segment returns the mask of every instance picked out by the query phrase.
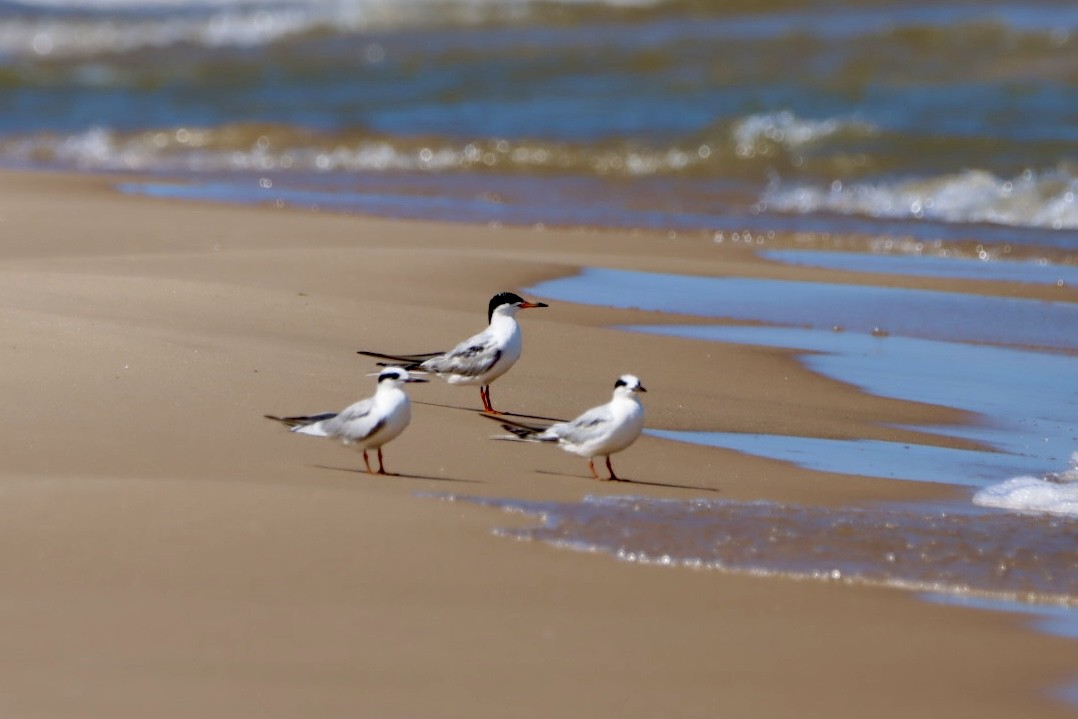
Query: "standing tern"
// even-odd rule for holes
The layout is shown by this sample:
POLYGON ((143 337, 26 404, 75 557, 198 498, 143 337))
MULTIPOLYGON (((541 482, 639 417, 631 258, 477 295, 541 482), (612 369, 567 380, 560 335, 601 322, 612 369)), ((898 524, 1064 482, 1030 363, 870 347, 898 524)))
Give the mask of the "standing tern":
POLYGON ((495 436, 494 439, 516 440, 555 443, 565 451, 588 458, 588 466, 595 479, 601 479, 594 466, 594 458, 604 456, 611 481, 623 481, 615 473, 611 464, 610 456, 629 447, 641 434, 644 424, 644 408, 637 394, 647 391, 636 376, 627 374, 620 377, 615 383, 611 402, 588 410, 575 419, 567 422, 560 422, 544 427, 498 418, 504 429, 512 433, 508 436, 495 436))
POLYGON ((396 355, 367 351, 357 351, 362 355, 388 360, 383 366, 401 365, 406 370, 434 373, 453 385, 479 385, 484 411, 501 415, 492 406, 490 396, 490 384, 509 370, 520 357, 522 349, 522 335, 515 315, 522 309, 547 307, 546 303, 526 301, 512 292, 501 292, 490 299, 488 310, 488 327, 483 331, 458 344, 450 351, 408 355, 396 355))
POLYGON ((427 382, 428 380, 412 377, 405 369, 393 367, 382 370, 378 375, 377 388, 373 396, 356 402, 338 413, 325 413, 308 416, 278 417, 264 414, 266 418, 281 422, 291 428, 292 432, 314 436, 334 438, 346 445, 355 445, 362 453, 367 473, 372 473, 367 453, 368 448, 377 450, 379 474, 386 474, 383 463, 382 446, 401 434, 411 421, 410 399, 402 388, 405 383, 427 382))

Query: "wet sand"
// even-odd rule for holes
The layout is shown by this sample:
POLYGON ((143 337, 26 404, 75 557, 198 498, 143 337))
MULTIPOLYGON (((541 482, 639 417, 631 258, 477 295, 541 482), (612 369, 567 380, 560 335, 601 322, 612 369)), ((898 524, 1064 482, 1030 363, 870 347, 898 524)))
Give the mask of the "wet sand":
MULTIPOLYGON (((371 367, 354 350, 430 351, 482 328, 488 296, 594 266, 716 276, 842 279, 830 269, 765 265, 746 249, 692 236, 474 227, 132 198, 114 193, 108 179, 0 172, 0 311, 4 326, 0 455, 0 562, 5 580, 0 710, 22 717, 601 716, 905 717, 919 711, 955 717, 1074 716, 1048 695, 1073 678, 1075 643, 1031 631, 1018 616, 925 602, 896 591, 637 566, 490 536, 507 518, 492 509, 417 497, 432 492, 565 500, 610 493, 686 498, 704 496, 827 505, 955 497, 956 488, 814 472, 729 451, 644 437, 614 463, 634 484, 595 483, 582 460, 546 447, 490 442, 493 424, 475 415, 479 391, 436 382, 413 389, 413 425, 384 451, 391 478, 365 475, 355 451, 283 431, 261 415, 338 409, 372 391, 371 367)), ((522 314, 526 353, 516 368, 492 387, 496 408, 559 417, 605 400, 616 375, 632 371, 645 380, 649 427, 901 440, 921 433, 888 425, 920 426, 963 420, 962 412, 870 396, 804 370, 789 352, 621 332, 605 327, 692 318, 562 304, 522 314)), ((984 292, 985 285, 935 278, 888 278, 910 286, 984 292)), ((997 294, 1055 300, 1054 287, 998 284, 997 294)))

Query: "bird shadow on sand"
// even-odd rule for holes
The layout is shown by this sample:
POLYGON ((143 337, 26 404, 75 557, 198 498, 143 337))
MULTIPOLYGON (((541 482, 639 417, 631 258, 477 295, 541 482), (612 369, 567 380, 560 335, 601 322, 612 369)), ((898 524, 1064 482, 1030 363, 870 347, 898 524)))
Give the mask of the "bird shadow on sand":
POLYGON ((412 399, 412 403, 422 405, 465 411, 496 419, 503 417, 536 420, 552 422, 564 422, 564 419, 544 416, 510 412, 500 412, 492 414, 488 412, 471 407, 443 404, 431 402, 420 401, 412 399))
POLYGON ((591 477, 587 477, 583 475, 563 473, 546 470, 535 470, 537 474, 580 479, 584 479, 590 482, 600 482, 603 484, 614 486, 621 485, 638 485, 716 493, 720 493, 721 490, 714 488, 680 484, 674 483, 666 483, 622 478, 613 481, 609 480, 597 480, 591 477))
POLYGON ((314 468, 324 470, 343 472, 376 478, 380 477, 389 478, 398 478, 437 481, 459 483, 486 483, 481 480, 446 477, 437 477, 424 475, 390 472, 383 474, 373 473, 369 473, 364 470, 348 467, 337 467, 325 465, 309 465, 314 468))

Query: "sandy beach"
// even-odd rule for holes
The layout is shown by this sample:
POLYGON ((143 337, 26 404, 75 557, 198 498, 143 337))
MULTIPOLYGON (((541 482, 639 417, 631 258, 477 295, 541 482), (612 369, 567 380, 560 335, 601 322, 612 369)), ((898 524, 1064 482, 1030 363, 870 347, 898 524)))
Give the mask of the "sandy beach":
MULTIPOLYGON (((13 717, 620 717, 1074 717, 1074 710, 1049 695, 1074 678, 1075 642, 1034 632, 1014 615, 929 603, 895 590, 643 566, 491 536, 492 528, 522 521, 493 509, 423 497, 433 493, 566 500, 597 494, 724 498, 829 505, 952 497, 954 488, 814 472, 737 453, 644 437, 614 461, 628 484, 594 482, 581 459, 548 448, 488 440, 497 427, 477 415, 479 391, 438 382, 412 388, 413 424, 384 451, 391 477, 366 475, 356 451, 289 433, 261 416, 337 410, 373 391, 372 366, 356 349, 414 352, 441 348, 482 328, 488 297, 593 266, 719 276, 849 280, 830 270, 766 265, 745 248, 699 236, 393 221, 313 212, 166 201, 120 195, 109 178, 7 171, 0 174, 0 310, 4 327, 0 456, 0 564, 5 582, 0 712, 13 717)), ((901 426, 963 421, 963 413, 868 395, 805 370, 788 351, 625 333, 610 326, 691 318, 555 303, 523 314, 525 356, 492 390, 495 407, 560 418, 606 400, 616 375, 632 371, 647 384, 648 427, 962 443, 901 426)), ((1057 299, 1056 287, 999 284, 999 295, 1057 299)), ((983 292, 961 281, 910 277, 904 286, 983 292)))

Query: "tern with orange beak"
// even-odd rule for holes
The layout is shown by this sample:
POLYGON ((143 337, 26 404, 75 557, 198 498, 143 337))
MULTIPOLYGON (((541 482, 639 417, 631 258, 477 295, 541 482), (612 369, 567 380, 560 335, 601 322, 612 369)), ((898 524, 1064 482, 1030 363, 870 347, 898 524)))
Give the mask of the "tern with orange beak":
POLYGON ((522 309, 548 307, 545 303, 527 301, 513 292, 502 292, 491 298, 488 308, 488 328, 458 344, 450 351, 408 355, 396 355, 360 350, 358 354, 385 360, 381 366, 402 366, 405 370, 434 373, 452 385, 479 385, 484 411, 494 414, 502 414, 493 409, 490 397, 490 384, 507 372, 518 361, 522 351, 522 334, 515 315, 522 309))

